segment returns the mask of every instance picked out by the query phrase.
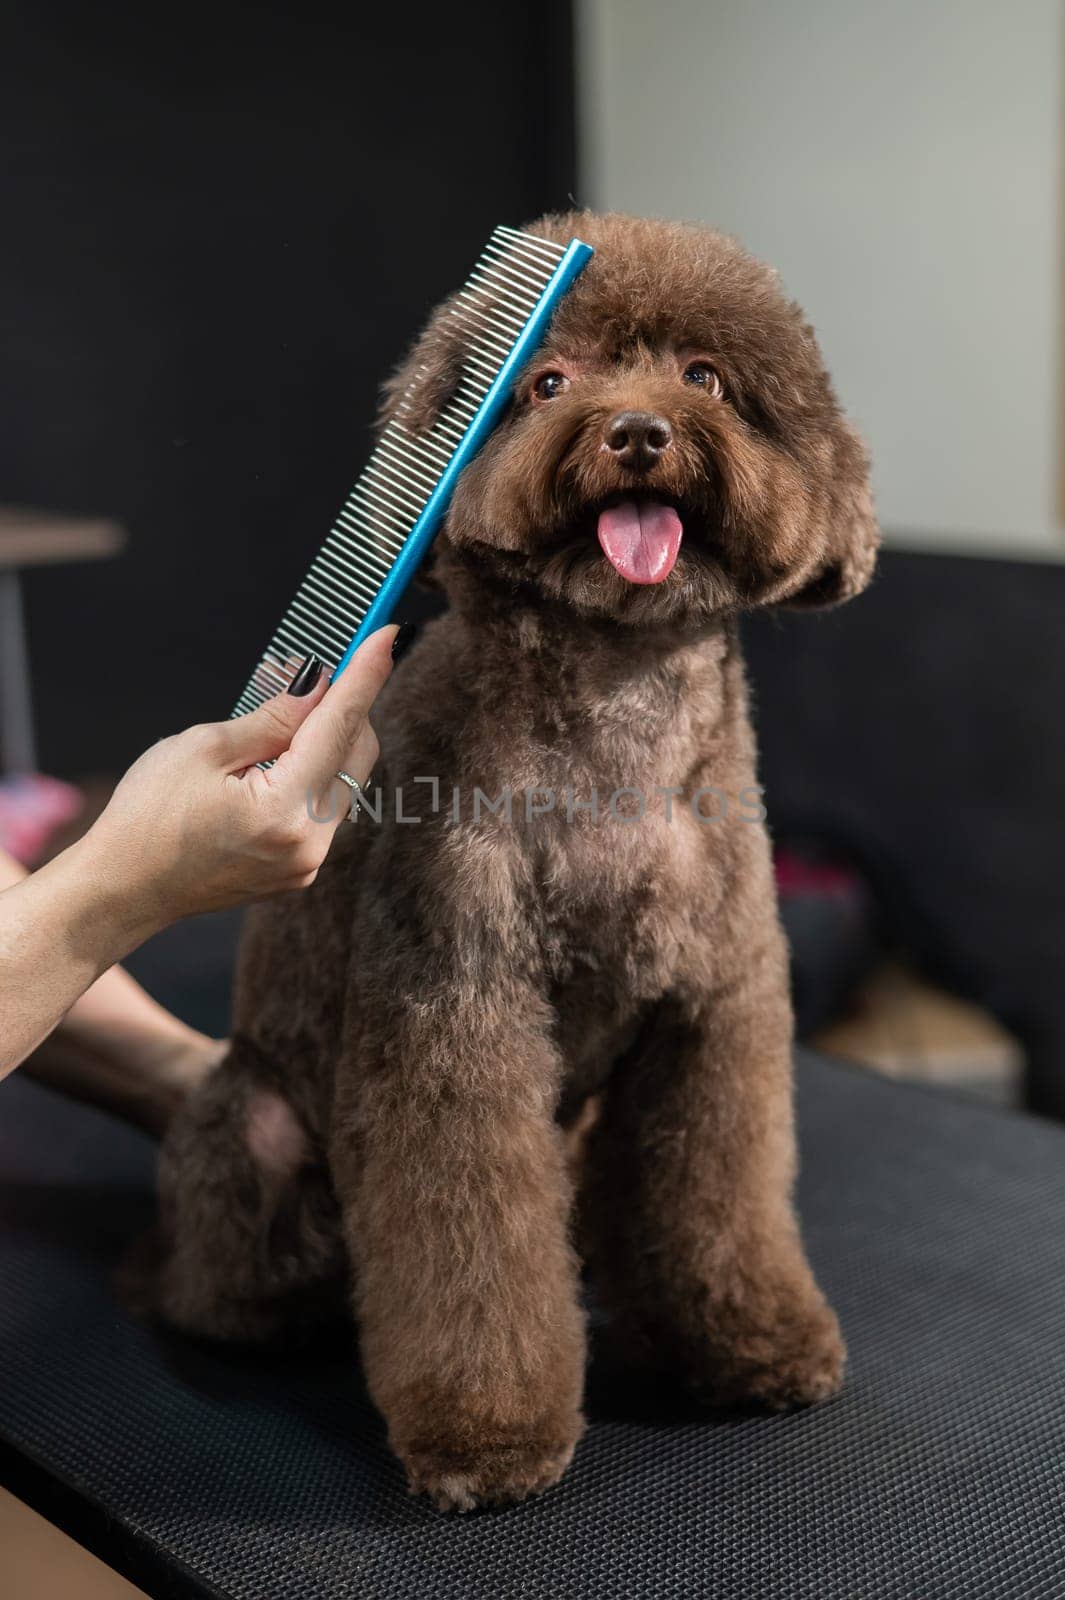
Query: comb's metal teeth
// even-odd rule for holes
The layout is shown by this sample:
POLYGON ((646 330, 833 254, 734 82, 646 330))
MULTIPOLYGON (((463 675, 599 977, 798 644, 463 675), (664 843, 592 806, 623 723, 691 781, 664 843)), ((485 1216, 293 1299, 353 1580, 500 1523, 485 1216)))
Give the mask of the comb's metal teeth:
POLYGON ((441 416, 434 427, 434 434, 448 444, 449 452, 453 451, 467 431, 468 423, 465 417, 458 417, 453 423, 449 416, 441 416))
MULTIPOLYGON (((295 655, 290 647, 279 650, 273 645, 266 653, 264 657, 264 667, 268 661, 283 681, 287 682, 297 669, 307 651, 301 648, 295 655)), ((329 658, 322 658, 327 662, 329 658)))
POLYGON ((385 536, 375 529, 356 525, 352 527, 338 525, 324 551, 338 568, 343 569, 345 563, 354 555, 361 555, 371 548, 380 547, 381 558, 390 565, 406 541, 396 536, 385 536))
POLYGON ((290 604, 288 616, 291 620, 302 618, 301 626, 308 626, 315 630, 314 638, 323 633, 334 636, 342 650, 347 644, 339 621, 331 611, 322 608, 320 603, 307 593, 305 588, 302 584, 290 604))
POLYGON ((286 674, 272 661, 264 657, 257 666, 244 691, 244 698, 261 703, 287 687, 292 675, 291 670, 286 674))
POLYGON ((486 394, 498 373, 500 363, 491 364, 487 362, 483 356, 474 352, 468 340, 463 353, 463 369, 476 375, 477 382, 482 385, 486 394))
MULTIPOLYGON (((432 443, 432 429, 412 429, 399 417, 394 427, 390 424, 389 431, 381 435, 381 441, 374 452, 374 460, 378 454, 393 454, 401 466, 406 466, 409 456, 417 458, 426 445, 431 455, 436 457, 441 451, 432 443)), ((438 472, 437 462, 433 461, 429 477, 437 478, 438 472)), ((429 466, 429 462, 422 462, 422 466, 429 466)))
POLYGON ((466 334, 468 345, 476 352, 486 357, 497 369, 513 345, 508 345, 502 354, 493 345, 491 340, 480 329, 472 328, 466 334))
POLYGON ((532 238, 532 234, 494 234, 485 245, 485 255, 492 251, 502 251, 509 256, 515 256, 522 261, 528 261, 535 265, 538 272, 552 272, 566 253, 561 246, 548 244, 544 238, 532 238))
POLYGON ((482 297, 464 296, 462 301, 472 312, 484 315, 514 338, 519 333, 538 297, 530 296, 528 301, 519 301, 507 285, 494 280, 488 281, 475 277, 472 281, 486 291, 482 297))
POLYGON ((294 658, 288 651, 280 658, 273 644, 263 656, 255 673, 250 687, 263 696, 275 692, 275 687, 283 684, 287 687, 301 657, 294 658))
POLYGON ((358 494, 352 493, 352 497, 337 518, 337 522, 356 533, 361 542, 371 539, 398 539, 401 544, 411 530, 411 518, 402 516, 387 506, 371 506, 366 496, 366 485, 361 485, 358 494))
POLYGON ((470 354, 475 352, 486 358, 493 372, 497 371, 513 347, 515 340, 498 341, 492 330, 484 322, 471 320, 465 321, 460 332, 463 340, 462 365, 468 365, 470 354))
POLYGON ((472 303, 502 310, 507 308, 507 301, 511 302, 510 310, 522 318, 527 316, 539 298, 543 285, 532 282, 526 283, 513 274, 509 275, 500 267, 492 266, 490 270, 482 268, 473 273, 456 299, 456 303, 472 303))
POLYGON ((383 461, 387 461, 394 472, 405 476, 408 469, 409 452, 396 436, 390 433, 389 438, 382 438, 381 445, 377 446, 367 470, 371 473, 383 461))
POLYGON ((374 521, 379 518, 384 521, 386 527, 399 531, 404 538, 417 518, 417 512, 412 512, 399 503, 395 502, 385 495, 375 483, 368 484, 364 481, 357 504, 360 509, 368 508, 374 521))
POLYGON ((377 472, 372 475, 365 471, 358 498, 358 504, 374 501, 383 506, 388 506, 407 520, 421 514, 421 503, 411 496, 404 496, 391 488, 387 479, 377 472))
POLYGON ((367 525, 349 517, 343 522, 338 521, 321 553, 333 559, 334 564, 342 565, 349 552, 358 553, 370 547, 379 549, 389 561, 393 560, 405 542, 405 536, 385 530, 378 525, 367 525))
POLYGON ((513 248, 507 241, 502 243, 490 243, 486 250, 487 259, 494 260, 501 255, 507 260, 521 266, 522 270, 542 275, 545 285, 557 268, 560 257, 540 255, 533 250, 513 248))
POLYGON ((373 587, 374 597, 391 567, 392 563, 386 563, 383 570, 377 570, 361 556, 351 555, 350 562, 353 573, 369 583, 373 587))
POLYGON ((520 274, 523 282, 540 284, 542 290, 552 276, 557 264, 554 260, 541 258, 530 252, 515 250, 505 243, 489 243, 474 270, 494 270, 501 266, 520 274))
POLYGON ((341 552, 342 546, 351 546, 356 550, 368 544, 378 544, 388 550, 398 550, 408 534, 409 519, 402 523, 383 523, 380 517, 369 517, 358 504, 349 504, 338 511, 331 535, 325 545, 325 549, 331 549, 335 538, 337 542, 336 551, 341 552))
POLYGON ((380 583, 381 573, 389 569, 404 541, 400 540, 392 543, 391 547, 377 548, 385 543, 372 528, 356 525, 351 529, 351 533, 340 533, 345 539, 345 546, 338 549, 337 555, 345 564, 359 560, 373 568, 378 567, 382 572, 373 573, 376 582, 380 583))
POLYGON ((510 298, 496 287, 491 292, 490 298, 486 296, 478 303, 471 302, 462 308, 464 326, 468 318, 473 318, 500 343, 508 348, 520 334, 533 307, 517 307, 510 298))
POLYGON ((299 647, 305 656, 312 653, 324 660, 331 652, 340 653, 346 646, 346 641, 342 640, 339 630, 335 630, 321 618, 302 606, 294 606, 290 609, 289 628, 300 630, 303 640, 299 647))
POLYGON ((478 402, 478 391, 464 376, 460 381, 459 386, 456 392, 456 398, 460 403, 465 400, 467 396, 471 396, 475 407, 478 402))
POLYGON ((372 475, 365 471, 363 482, 368 502, 391 506, 411 522, 416 522, 421 515, 425 502, 415 500, 413 494, 402 494, 396 490, 377 471, 372 475))
POLYGON ((516 300, 508 289, 495 285, 480 305, 469 307, 470 315, 479 315, 498 340, 509 347, 520 334, 536 304, 537 297, 533 296, 524 305, 516 300))
POLYGON ((501 236, 505 239, 514 241, 523 248, 527 248, 543 252, 557 262, 564 254, 567 247, 526 232, 501 225, 493 230, 492 241, 501 236))
POLYGON ((505 325, 503 315, 498 314, 497 309, 472 303, 455 310, 462 331, 471 330, 496 347, 500 360, 509 351, 527 321, 526 317, 505 318, 509 325, 505 325))
POLYGON ((514 230, 495 230, 488 240, 484 250, 499 250, 522 255, 536 262, 544 270, 553 270, 568 248, 527 233, 514 230))
POLYGON ((407 437, 405 448, 411 456, 432 471, 436 479, 445 469, 450 455, 429 432, 417 436, 411 435, 407 437))
POLYGON ((434 426, 434 436, 447 446, 449 457, 468 429, 469 420, 464 408, 452 410, 450 406, 447 411, 440 416, 434 426))
POLYGON ((490 347, 493 358, 497 363, 501 362, 512 347, 520 331, 521 323, 516 330, 500 329, 498 325, 483 308, 471 306, 455 312, 461 335, 465 336, 472 333, 478 336, 490 347))
POLYGON ((314 650, 320 657, 323 653, 320 641, 324 639, 342 651, 348 642, 334 617, 325 611, 301 590, 290 606, 288 615, 290 620, 302 628, 307 629, 314 650))
POLYGON ((415 465, 393 448, 390 447, 377 453, 373 465, 373 470, 386 470, 393 481, 402 482, 403 486, 415 490, 424 502, 435 486, 435 481, 430 474, 415 465))
POLYGON ((504 318, 494 316, 492 308, 481 300, 470 299, 454 307, 452 313, 463 327, 472 325, 481 329, 486 337, 493 339, 504 352, 509 349, 523 326, 525 318, 512 318, 512 329, 500 328, 498 323, 504 318))
MULTIPOLYGON (((461 397, 458 387, 434 424, 434 437, 438 434, 441 426, 452 432, 464 432, 469 426, 481 401, 478 396, 476 404, 471 407, 469 400, 464 393, 461 397)), ((447 452, 450 459, 450 445, 447 452)), ((460 376, 460 385, 464 381, 460 376)))
POLYGON ((497 343, 493 334, 483 323, 470 320, 463 325, 462 336, 464 344, 462 362, 463 366, 468 365, 471 354, 479 354, 487 361, 493 373, 497 372, 513 347, 514 340, 501 344, 497 343))
POLYGON ((424 506, 424 497, 419 497, 415 490, 406 484, 398 483, 393 475, 384 472, 377 462, 373 467, 367 469, 364 475, 364 481, 370 485, 375 493, 407 514, 416 519, 424 506))
POLYGON ((351 531, 356 537, 352 547, 364 552, 379 544, 401 544, 409 534, 411 524, 409 519, 386 518, 379 510, 350 502, 338 516, 337 527, 351 531))
POLYGON ((408 433, 403 430, 403 426, 400 422, 396 428, 378 447, 379 452, 393 456, 401 461, 409 461, 425 473, 434 484, 447 464, 448 453, 442 450, 433 438, 431 430, 417 433, 408 433))
POLYGON ((359 576, 354 568, 348 567, 342 573, 330 567, 326 570, 325 577, 332 587, 340 591, 347 601, 361 607, 366 607, 376 596, 376 591, 363 579, 359 576))
POLYGON ((358 576, 356 570, 349 570, 342 578, 331 572, 315 579, 315 586, 326 592, 322 586, 327 582, 329 591, 334 597, 334 603, 341 604, 348 610, 364 611, 375 597, 375 593, 365 579, 358 576))
POLYGON ((360 531, 358 539, 352 540, 344 555, 345 562, 353 566, 357 563, 362 567, 375 586, 379 585, 394 562, 396 553, 393 549, 381 549, 375 535, 360 531))
POLYGON ((539 242, 523 238, 519 244, 507 238, 491 238, 485 248, 485 255, 505 254, 508 259, 518 260, 548 277, 555 269, 565 251, 560 251, 556 254, 553 249, 545 251, 537 247, 539 242))
POLYGON ((456 450, 466 431, 464 425, 453 429, 442 421, 438 429, 440 439, 447 444, 450 452, 456 450))
POLYGON ((387 441, 404 451, 408 451, 430 468, 435 478, 445 469, 449 459, 449 454, 434 443, 430 436, 409 434, 391 423, 382 438, 382 445, 387 441))
POLYGON ((296 631, 294 622, 283 624, 276 637, 276 642, 283 646, 287 658, 301 661, 310 653, 316 653, 330 671, 339 657, 320 640, 303 631, 296 631))
POLYGON ((276 685, 275 693, 287 688, 292 678, 291 672, 287 674, 281 666, 265 658, 260 664, 260 673, 256 676, 261 676, 264 681, 259 686, 264 695, 268 695, 271 691, 272 685, 276 685))
POLYGON ((401 463, 405 463, 412 448, 426 441, 429 437, 428 429, 412 428, 403 418, 398 418, 391 422, 381 438, 377 452, 394 452, 401 463))
MULTIPOLYGON (((357 609, 346 603, 339 608, 335 598, 327 598, 324 604, 324 614, 334 619, 329 625, 329 637, 349 642, 367 608, 365 603, 357 609)), ((324 642, 320 641, 315 648, 319 655, 327 653, 324 642)), ((318 609, 323 610, 323 602, 318 601, 318 609)), ((346 645, 340 644, 336 648, 343 649, 346 645)), ((308 600, 315 598, 309 595, 308 600)))
MULTIPOLYGON (((454 416, 457 410, 468 412, 462 419, 467 425, 471 420, 483 398, 482 394, 478 393, 475 404, 471 412, 467 400, 458 401, 458 387, 456 387, 441 410, 440 415, 454 416)), ((459 377, 461 382, 461 371, 459 377)))
POLYGON ((464 416, 458 415, 453 423, 450 417, 441 418, 438 430, 439 438, 448 445, 449 453, 453 453, 467 432, 469 424, 464 416))
POLYGON ((470 308, 468 314, 460 318, 461 335, 466 339, 473 337, 478 338, 496 365, 500 365, 509 352, 518 336, 519 329, 511 334, 501 332, 489 317, 479 309, 470 308))
POLYGON ((539 275, 504 258, 478 270, 472 277, 475 282, 485 281, 498 286, 526 310, 526 314, 531 311, 546 287, 550 274, 539 275))
POLYGON ((408 528, 415 522, 423 509, 427 496, 418 496, 413 489, 405 489, 398 486, 386 475, 375 470, 373 477, 367 475, 365 481, 366 492, 377 497, 379 502, 395 510, 404 526, 408 528))
POLYGON ((302 587, 309 597, 324 601, 339 623, 346 625, 347 615, 355 604, 365 604, 364 600, 351 592, 348 584, 342 584, 334 574, 317 564, 305 579, 302 587))

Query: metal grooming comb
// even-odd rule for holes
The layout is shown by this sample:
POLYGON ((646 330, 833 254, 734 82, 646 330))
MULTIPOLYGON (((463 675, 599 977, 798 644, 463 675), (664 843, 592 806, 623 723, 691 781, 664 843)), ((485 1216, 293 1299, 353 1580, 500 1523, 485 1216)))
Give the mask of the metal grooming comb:
POLYGON ((314 652, 334 675, 342 671, 362 639, 387 622, 446 513, 458 475, 482 446, 504 410, 517 375, 544 338, 555 307, 594 252, 578 239, 564 247, 511 228, 497 227, 451 308, 462 338, 463 371, 456 391, 427 432, 411 433, 403 424, 424 369, 416 372, 322 548, 312 564, 233 712, 237 716, 253 709, 288 685, 295 663, 314 652))

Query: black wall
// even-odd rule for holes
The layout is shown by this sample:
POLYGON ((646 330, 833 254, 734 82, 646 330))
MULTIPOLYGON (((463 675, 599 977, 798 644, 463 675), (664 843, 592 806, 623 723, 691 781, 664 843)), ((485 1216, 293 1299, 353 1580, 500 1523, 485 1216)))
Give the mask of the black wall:
POLYGON ((574 178, 569 5, 466 0, 459 8, 356 7, 314 17, 293 7, 121 8, 48 1, 5 12, 0 60, 0 213, 5 241, 0 253, 0 501, 117 516, 130 531, 129 552, 117 563, 32 573, 27 586, 42 765, 62 775, 119 769, 153 738, 196 720, 225 715, 364 459, 376 387, 434 302, 463 278, 491 227, 568 204, 574 178))

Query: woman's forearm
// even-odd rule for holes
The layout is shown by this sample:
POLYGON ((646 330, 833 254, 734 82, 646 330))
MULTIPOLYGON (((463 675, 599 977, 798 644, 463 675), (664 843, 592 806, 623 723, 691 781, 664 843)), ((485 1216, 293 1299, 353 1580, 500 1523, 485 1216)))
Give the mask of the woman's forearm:
POLYGON ((33 875, 0 892, 0 1077, 14 1068, 48 1036, 73 1005, 102 974, 161 926, 156 912, 127 888, 121 862, 99 860, 89 835, 33 875))
MULTIPOLYGON (((190 1027, 152 999, 121 966, 111 966, 76 1000, 61 1021, 25 1059, 24 1070, 38 1080, 73 1097, 99 1105, 160 1136, 175 1109, 215 1066, 225 1046, 190 1027)), ((0 850, 0 891, 27 879, 27 870, 0 850)), ((0 1003, 0 1039, 9 1006, 0 1003)), ((0 978, 0 1002, 7 993, 0 978)))

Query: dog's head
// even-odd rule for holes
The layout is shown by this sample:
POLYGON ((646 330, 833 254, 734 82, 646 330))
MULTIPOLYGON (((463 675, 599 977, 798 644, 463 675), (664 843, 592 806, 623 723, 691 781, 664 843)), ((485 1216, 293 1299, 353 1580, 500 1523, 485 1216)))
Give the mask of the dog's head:
MULTIPOLYGON (((507 415, 459 481, 441 540, 449 560, 479 567, 498 582, 539 591, 584 616, 699 625, 718 613, 767 603, 832 604, 857 594, 871 578, 878 538, 863 445, 841 414, 812 331, 771 270, 747 255, 733 240, 710 230, 614 215, 573 214, 545 218, 528 230, 563 244, 577 234, 597 253, 560 306, 546 342, 522 376, 507 415)), ((407 424, 427 426, 457 384, 462 358, 444 304, 385 393, 385 417, 418 368, 417 400, 407 424)))

